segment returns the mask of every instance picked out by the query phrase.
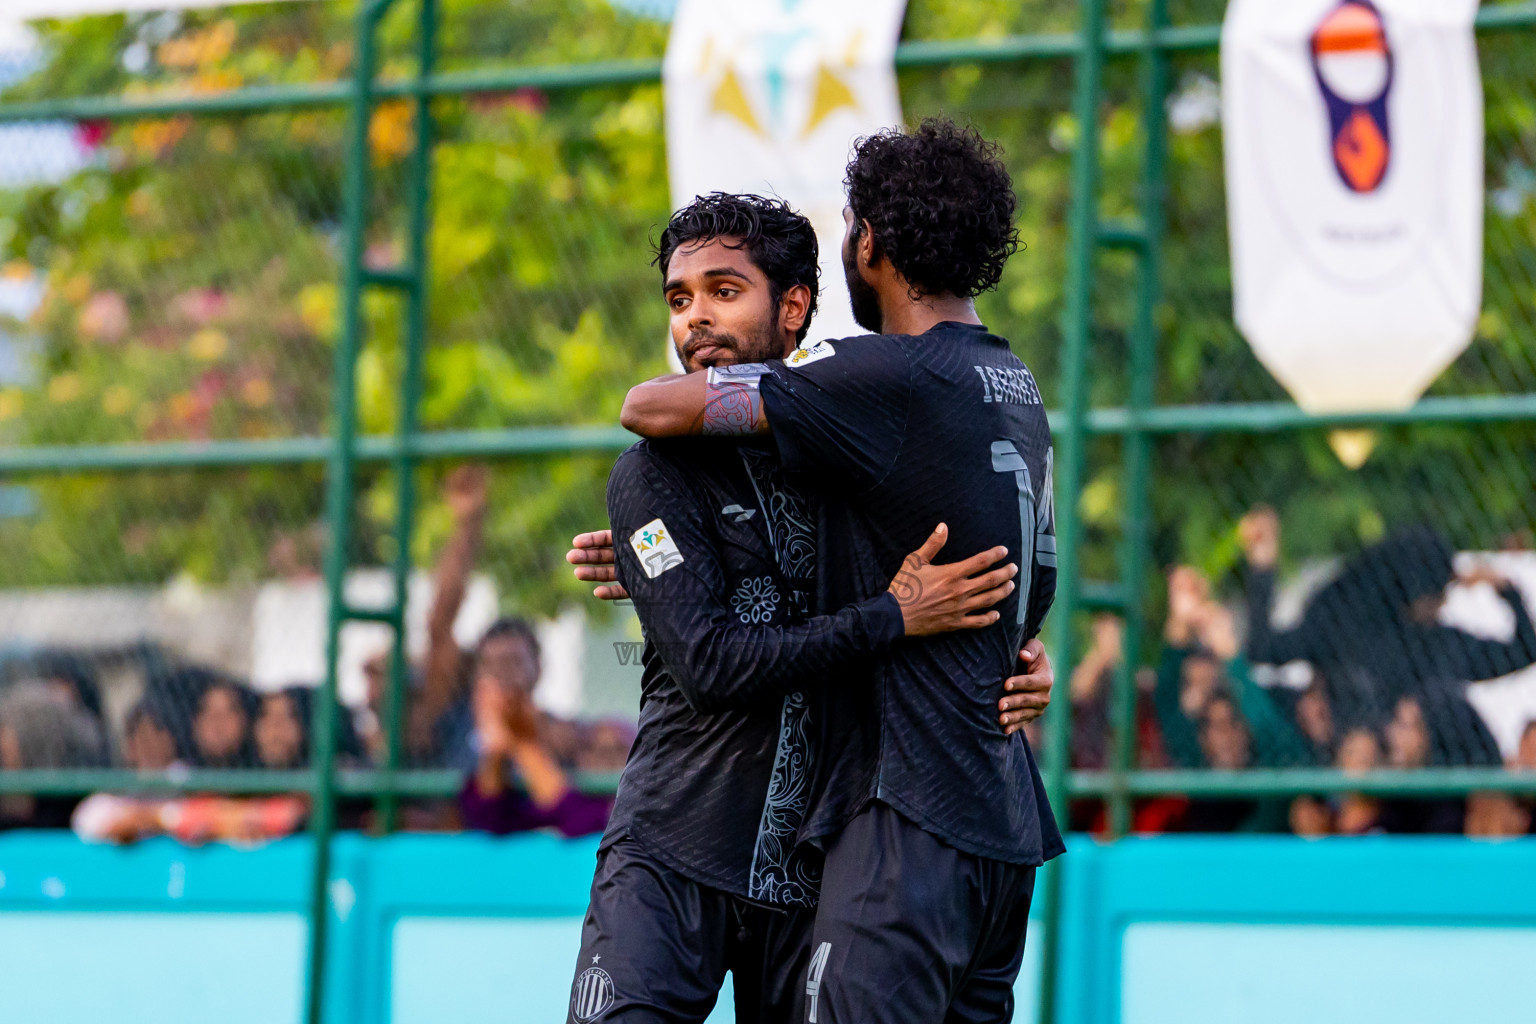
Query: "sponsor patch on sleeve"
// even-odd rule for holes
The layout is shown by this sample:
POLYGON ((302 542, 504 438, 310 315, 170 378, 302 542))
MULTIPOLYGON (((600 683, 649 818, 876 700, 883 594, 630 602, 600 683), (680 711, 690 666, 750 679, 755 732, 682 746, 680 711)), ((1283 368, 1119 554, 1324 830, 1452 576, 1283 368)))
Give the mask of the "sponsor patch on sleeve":
POLYGON ((654 578, 683 562, 684 558, 661 519, 657 518, 638 529, 628 538, 648 578, 654 578))
POLYGON ((803 344, 792 353, 785 361, 786 365, 793 367, 802 367, 809 364, 835 355, 835 350, 830 341, 822 340, 811 344, 803 344))

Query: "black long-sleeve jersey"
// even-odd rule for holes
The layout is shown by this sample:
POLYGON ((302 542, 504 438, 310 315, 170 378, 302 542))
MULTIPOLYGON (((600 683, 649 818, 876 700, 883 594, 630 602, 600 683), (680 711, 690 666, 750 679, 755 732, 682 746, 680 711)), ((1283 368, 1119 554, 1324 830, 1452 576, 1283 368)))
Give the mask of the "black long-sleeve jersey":
POLYGON ((936 561, 951 562, 1002 544, 1020 567, 1015 593, 999 605, 1000 620, 988 628, 899 641, 874 667, 870 684, 828 692, 822 728, 830 741, 802 838, 813 839, 836 831, 872 799, 879 799, 949 844, 972 855, 1036 865, 1064 849, 1032 753, 1022 732, 1006 737, 997 724, 997 704, 1023 641, 1037 634, 1054 597, 1056 579, 1050 432, 1035 380, 1005 341, 978 325, 943 323, 921 335, 877 335, 819 343, 766 366, 759 386, 768 423, 785 467, 818 489, 823 503, 818 608, 835 608, 877 594, 940 521, 949 524, 949 542, 936 561))
POLYGON ((645 636, 639 730, 621 780, 605 843, 627 834, 665 865, 703 884, 764 902, 813 906, 819 885, 819 853, 794 841, 808 802, 815 751, 810 729, 816 689, 836 686, 904 634, 901 610, 885 588, 828 616, 809 616, 816 563, 815 510, 803 493, 789 482, 769 444, 709 440, 641 441, 621 455, 610 476, 607 495, 619 579, 632 597, 645 636))

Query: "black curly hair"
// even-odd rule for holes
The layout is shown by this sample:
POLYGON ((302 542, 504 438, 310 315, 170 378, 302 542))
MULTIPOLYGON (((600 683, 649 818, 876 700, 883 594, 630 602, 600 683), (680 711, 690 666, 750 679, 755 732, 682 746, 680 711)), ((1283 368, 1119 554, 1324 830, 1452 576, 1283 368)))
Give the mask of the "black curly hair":
POLYGON ((805 321, 796 336, 797 342, 804 339, 817 309, 819 285, 819 248, 812 223, 782 200, 753 195, 716 192, 700 196, 673 214, 659 241, 653 243, 654 254, 653 265, 658 267, 665 283, 671 256, 682 246, 730 237, 740 241, 727 247, 743 250, 769 281, 771 301, 776 309, 786 290, 802 283, 811 291, 805 321))
MULTIPOLYGON (((952 295, 968 298, 996 287, 1008 259, 1020 246, 1014 219, 1018 202, 998 144, 985 140, 973 126, 960 127, 946 117, 927 118, 911 133, 892 128, 858 140, 845 179, 848 202, 856 221, 870 222, 877 255, 888 259, 917 295, 952 295)), ((861 237, 862 225, 853 237, 861 237)))

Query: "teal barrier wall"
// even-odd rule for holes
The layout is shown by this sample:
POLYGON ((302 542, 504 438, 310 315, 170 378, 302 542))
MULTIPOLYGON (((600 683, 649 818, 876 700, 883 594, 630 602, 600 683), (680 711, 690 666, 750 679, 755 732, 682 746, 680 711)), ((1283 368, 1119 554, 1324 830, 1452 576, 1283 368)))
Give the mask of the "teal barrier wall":
MULTIPOLYGON (((1070 1024, 1402 1024, 1421 1022, 1528 1023, 1536 1018, 1529 969, 1536 961, 1536 840, 1486 844, 1454 839, 1299 840, 1286 838, 1166 837, 1100 845, 1078 840, 1066 860, 1062 1011, 1070 1024)), ((88 846, 65 834, 0 834, 0 1022, 103 1024, 110 1022, 279 1024, 300 1019, 307 842, 299 838, 248 851, 218 845, 194 850, 161 840, 126 849, 88 846)), ((596 843, 547 837, 399 836, 380 841, 345 835, 338 843, 331 897, 335 1019, 366 1024, 563 1021, 596 843)), ((1031 1006, 1038 960, 1031 956, 1020 984, 1021 1021, 1031 1006)), ((728 992, 711 1021, 732 1019, 728 992)))

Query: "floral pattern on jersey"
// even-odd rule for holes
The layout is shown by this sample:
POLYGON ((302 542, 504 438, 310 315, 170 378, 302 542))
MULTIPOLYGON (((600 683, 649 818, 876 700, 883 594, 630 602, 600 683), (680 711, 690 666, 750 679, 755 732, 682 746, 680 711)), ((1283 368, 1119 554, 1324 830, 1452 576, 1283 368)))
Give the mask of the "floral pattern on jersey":
MULTIPOLYGON (((780 905, 814 907, 820 887, 822 856, 812 844, 796 844, 798 830, 808 808, 815 749, 811 740, 813 706, 803 693, 796 692, 783 698, 778 743, 755 846, 748 887, 748 897, 780 905)), ((784 602, 791 621, 803 621, 811 613, 809 589, 817 572, 814 504, 787 480, 779 459, 770 453, 742 445, 739 452, 764 513, 763 519, 776 563, 788 591, 784 602)), ((752 583, 774 585, 770 576, 744 582, 742 590, 752 583)))
POLYGON ((811 758, 809 704, 803 693, 795 692, 784 699, 781 715, 779 742, 759 830, 749 880, 748 897, 777 904, 807 907, 815 906, 821 878, 822 860, 819 850, 807 844, 798 846, 795 839, 809 798, 811 758))
POLYGON ((733 609, 743 624, 765 624, 770 620, 779 606, 780 595, 770 576, 748 578, 742 582, 731 599, 733 609))
POLYGON ((766 523, 777 562, 781 570, 792 579, 810 578, 814 575, 816 554, 815 521, 810 500, 787 480, 778 459, 770 453, 744 447, 739 452, 765 511, 766 523))

